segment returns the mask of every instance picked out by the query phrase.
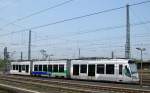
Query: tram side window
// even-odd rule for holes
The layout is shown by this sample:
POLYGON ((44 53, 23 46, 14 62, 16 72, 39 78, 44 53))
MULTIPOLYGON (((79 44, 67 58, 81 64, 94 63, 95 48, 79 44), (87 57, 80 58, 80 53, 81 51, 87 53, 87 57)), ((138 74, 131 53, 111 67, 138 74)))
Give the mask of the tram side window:
POLYGON ((13 65, 13 70, 17 70, 15 68, 15 65, 13 65))
POLYGON ((52 72, 52 65, 48 65, 48 72, 52 72))
POLYGON ((30 72, 29 71, 29 65, 26 65, 26 73, 30 72))
POLYGON ((89 64, 88 67, 88 76, 95 76, 95 64, 89 64))
POLYGON ((106 74, 114 74, 114 64, 106 64, 106 74))
POLYGON ((87 73, 87 65, 85 64, 81 64, 80 67, 80 73, 87 73))
POLYGON ((19 72, 22 72, 22 67, 23 66, 19 65, 19 72))
POLYGON ((64 66, 65 65, 61 64, 59 66, 59 72, 64 72, 64 66))
POLYGON ((34 71, 38 71, 38 65, 34 65, 34 71))
POLYGON ((58 72, 58 65, 53 65, 53 72, 58 72))
POLYGON ((43 71, 47 72, 47 65, 43 65, 43 71))
POLYGON ((17 71, 19 67, 17 66, 19 65, 16 65, 16 69, 17 71))
POLYGON ((120 63, 119 68, 119 75, 122 75, 122 69, 123 67, 120 63))
POLYGON ((78 64, 74 64, 73 67, 73 75, 79 75, 79 65, 78 64))
POLYGON ((22 70, 25 70, 25 65, 22 65, 22 70))
POLYGON ((97 67, 97 73, 100 74, 104 74, 104 64, 98 64, 97 67))
POLYGON ((42 65, 39 65, 39 71, 42 71, 42 65))

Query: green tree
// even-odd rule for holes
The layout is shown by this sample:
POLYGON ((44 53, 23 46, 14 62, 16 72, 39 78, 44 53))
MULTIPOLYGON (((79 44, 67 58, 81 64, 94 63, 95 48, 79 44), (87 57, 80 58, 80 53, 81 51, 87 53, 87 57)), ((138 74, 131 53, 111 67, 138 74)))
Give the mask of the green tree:
POLYGON ((5 67, 6 62, 4 60, 0 59, 0 71, 3 71, 5 67))

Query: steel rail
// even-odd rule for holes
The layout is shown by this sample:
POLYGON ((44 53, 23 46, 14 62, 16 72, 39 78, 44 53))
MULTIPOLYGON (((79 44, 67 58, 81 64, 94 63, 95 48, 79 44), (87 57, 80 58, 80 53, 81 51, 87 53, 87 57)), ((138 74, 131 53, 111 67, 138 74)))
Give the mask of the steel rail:
MULTIPOLYGON (((36 85, 37 84, 43 85, 44 86, 48 86, 50 87, 55 86, 55 88, 58 87, 56 88, 69 89, 75 90, 73 89, 77 90, 77 89, 81 90, 85 90, 97 92, 101 90, 110 91, 120 92, 133 93, 150 93, 150 90, 138 89, 132 88, 116 87, 108 86, 92 85, 88 84, 74 83, 67 82, 53 81, 43 80, 37 79, 21 78, 9 77, 11 76, 8 77, 12 79, 8 79, 8 78, 7 76, 7 80, 11 80, 16 82, 31 83, 36 85), (50 86, 51 85, 53 86, 50 86)), ((6 78, 2 78, 5 79, 6 81, 6 78)))

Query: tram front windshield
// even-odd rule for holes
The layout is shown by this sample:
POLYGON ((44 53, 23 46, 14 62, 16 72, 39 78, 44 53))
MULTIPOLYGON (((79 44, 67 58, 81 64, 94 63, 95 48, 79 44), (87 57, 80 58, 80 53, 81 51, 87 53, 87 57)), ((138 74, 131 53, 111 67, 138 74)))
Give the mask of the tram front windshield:
POLYGON ((134 63, 129 63, 130 71, 131 69, 131 74, 133 74, 137 73, 137 65, 134 63))

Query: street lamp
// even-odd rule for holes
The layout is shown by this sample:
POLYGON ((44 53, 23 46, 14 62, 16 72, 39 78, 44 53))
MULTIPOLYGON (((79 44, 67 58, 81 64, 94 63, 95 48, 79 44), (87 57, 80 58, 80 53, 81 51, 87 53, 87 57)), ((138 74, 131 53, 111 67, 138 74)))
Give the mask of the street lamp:
POLYGON ((140 78, 140 85, 142 88, 142 77, 143 71, 142 70, 143 66, 142 68, 143 58, 143 51, 147 50, 144 48, 135 48, 141 52, 141 64, 140 75, 141 73, 140 78))

